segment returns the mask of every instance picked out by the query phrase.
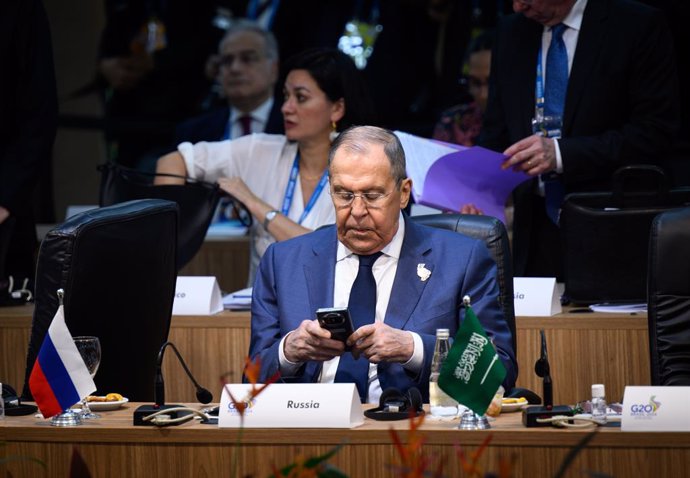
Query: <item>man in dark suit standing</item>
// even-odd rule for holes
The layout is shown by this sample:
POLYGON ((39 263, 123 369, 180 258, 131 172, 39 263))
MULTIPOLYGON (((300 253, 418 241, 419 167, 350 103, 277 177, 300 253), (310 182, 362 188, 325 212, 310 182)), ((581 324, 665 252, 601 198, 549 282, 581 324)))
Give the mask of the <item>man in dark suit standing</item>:
POLYGON ((536 179, 515 189, 514 274, 529 276, 562 276, 559 230, 557 224, 558 209, 565 193, 611 189, 610 176, 620 166, 636 163, 657 163, 671 145, 677 125, 677 81, 672 40, 662 13, 631 0, 532 0, 512 2, 516 13, 500 21, 492 62, 489 100, 480 143, 493 149, 504 150, 510 157, 503 166, 525 171, 536 179), (558 65, 563 65, 560 87, 548 81, 560 75, 558 65), (557 118, 555 126, 543 121, 548 115, 557 118))
POLYGON ((280 133, 284 132, 282 115, 280 111, 281 102, 273 100, 274 91, 278 76, 278 46, 272 33, 264 30, 256 23, 246 20, 240 20, 234 22, 221 41, 219 47, 219 79, 228 105, 182 123, 177 128, 175 138, 176 145, 182 142, 214 141, 234 138, 255 132, 280 133))

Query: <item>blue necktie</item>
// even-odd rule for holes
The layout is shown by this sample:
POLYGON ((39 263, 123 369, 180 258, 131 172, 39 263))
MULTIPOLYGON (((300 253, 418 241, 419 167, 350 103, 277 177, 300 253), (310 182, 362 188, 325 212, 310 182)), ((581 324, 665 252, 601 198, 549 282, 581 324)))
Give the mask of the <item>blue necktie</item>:
MULTIPOLYGON (((544 91, 544 115, 549 116, 557 116, 563 119, 563 115, 568 81, 568 62, 567 51, 562 36, 567 26, 561 23, 552 27, 552 35, 546 61, 546 79, 544 91)), ((545 206, 547 215, 553 223, 558 224, 558 216, 565 192, 562 182, 557 178, 544 177, 545 206)))
MULTIPOLYGON (((364 325, 372 324, 375 319, 377 288, 372 269, 374 263, 382 254, 381 251, 371 255, 359 255, 359 266, 358 273, 350 291, 348 306, 355 330, 364 325)), ((362 356, 356 361, 350 352, 346 352, 341 356, 335 378, 336 383, 355 383, 362 402, 366 401, 368 389, 368 382, 369 362, 362 356)))
POLYGON ((544 94, 545 108, 545 115, 559 116, 563 117, 564 106, 568 80, 568 62, 567 51, 562 36, 567 26, 561 23, 553 27, 551 40, 546 59, 546 77, 544 94))

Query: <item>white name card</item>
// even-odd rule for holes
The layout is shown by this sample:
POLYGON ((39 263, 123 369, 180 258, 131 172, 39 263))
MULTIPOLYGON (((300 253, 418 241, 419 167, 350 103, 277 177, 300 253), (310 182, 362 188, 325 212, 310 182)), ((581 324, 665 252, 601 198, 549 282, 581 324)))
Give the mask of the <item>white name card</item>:
POLYGON ((219 286, 215 277, 211 276, 177 276, 175 296, 173 306, 173 315, 211 315, 219 312, 223 310, 222 300, 219 286))
POLYGON ((624 394, 622 420, 621 427, 623 431, 647 431, 668 432, 679 431, 686 432, 690 431, 690 414, 687 409, 690 401, 690 387, 686 386, 626 386, 624 394))
POLYGON ((555 278, 514 277, 514 307, 516 316, 550 316, 561 313, 560 294, 555 278))
MULTIPOLYGON (((361 425, 364 420, 360 400, 355 385, 351 383, 335 383, 331 384, 271 384, 250 402, 244 413, 244 427, 251 428, 352 428, 361 425)), ((224 387, 219 412, 219 428, 237 428, 241 426, 240 414, 237 410, 226 389, 224 387)), ((229 384, 225 386, 238 401, 244 401, 251 389, 250 384, 229 384)))

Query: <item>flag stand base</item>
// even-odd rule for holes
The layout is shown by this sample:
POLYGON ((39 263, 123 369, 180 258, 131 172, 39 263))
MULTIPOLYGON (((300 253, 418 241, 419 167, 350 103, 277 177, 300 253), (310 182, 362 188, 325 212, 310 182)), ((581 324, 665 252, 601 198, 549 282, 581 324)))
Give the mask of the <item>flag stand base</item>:
POLYGON ((81 414, 70 409, 65 411, 60 414, 53 417, 50 422, 52 426, 64 427, 68 427, 81 425, 81 414))
POLYGON ((479 415, 468 409, 461 414, 461 419, 458 428, 464 430, 481 430, 490 429, 491 427, 486 416, 487 415, 479 415))

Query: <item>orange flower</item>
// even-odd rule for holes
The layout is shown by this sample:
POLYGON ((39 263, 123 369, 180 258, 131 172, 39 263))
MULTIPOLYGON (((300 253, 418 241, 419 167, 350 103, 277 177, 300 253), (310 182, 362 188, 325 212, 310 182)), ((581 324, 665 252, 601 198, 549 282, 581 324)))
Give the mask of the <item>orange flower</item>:
POLYGON ((400 459, 400 465, 393 465, 393 469, 397 472, 399 477, 404 478, 421 478, 425 476, 429 476, 438 477, 442 476, 443 463, 439 462, 436 470, 431 476, 427 471, 431 462, 432 457, 424 453, 423 448, 425 440, 423 436, 419 433, 419 429, 424 421, 424 415, 415 418, 415 411, 410 409, 410 430, 407 437, 407 444, 403 444, 401 439, 396 430, 392 428, 389 430, 391 437, 400 459))
POLYGON ((488 446, 492 438, 490 433, 483 441, 477 450, 470 453, 468 458, 462 449, 459 445, 455 445, 456 453, 461 463, 463 471, 470 477, 481 477, 485 475, 477 463, 480 457, 488 446))

